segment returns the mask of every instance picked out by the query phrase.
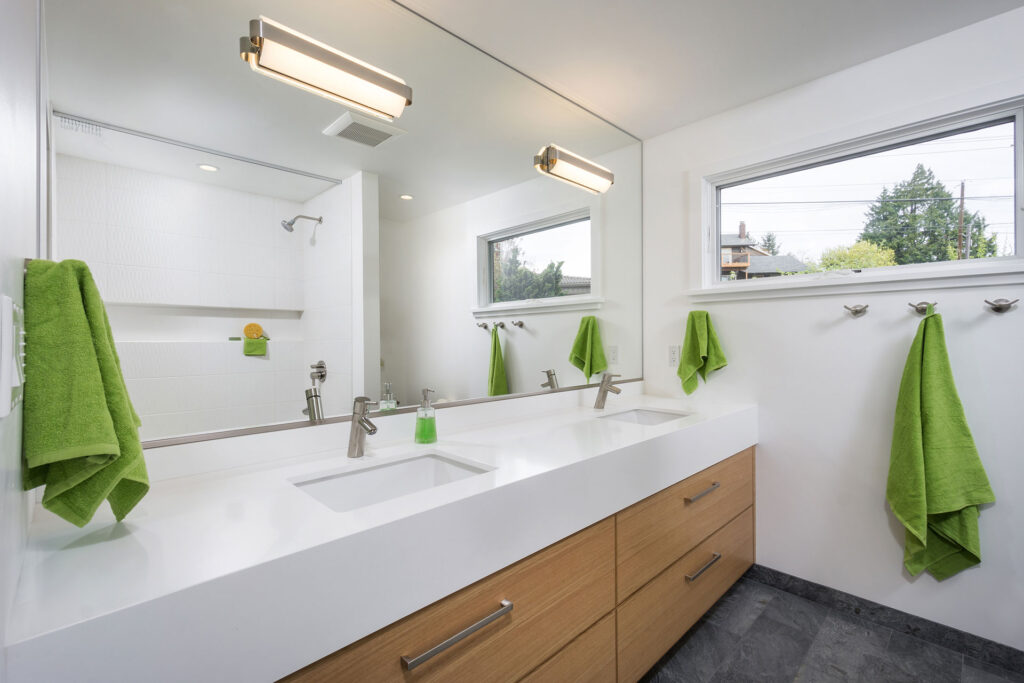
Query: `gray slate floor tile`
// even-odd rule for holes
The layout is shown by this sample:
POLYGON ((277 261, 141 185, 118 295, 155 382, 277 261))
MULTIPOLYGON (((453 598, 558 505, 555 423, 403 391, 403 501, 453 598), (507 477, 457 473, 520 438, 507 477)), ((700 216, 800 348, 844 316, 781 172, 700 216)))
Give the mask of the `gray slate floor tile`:
POLYGON ((705 614, 704 620, 738 636, 743 636, 779 591, 757 582, 741 579, 705 614))
POLYGON ((866 681, 866 670, 869 657, 884 658, 893 632, 857 617, 830 610, 807 654, 795 678, 799 683, 824 683, 866 681))
POLYGON ((816 634, 804 629, 807 614, 790 608, 780 611, 791 623, 781 623, 768 614, 776 603, 774 598, 765 610, 740 640, 737 651, 711 680, 715 683, 726 683, 756 681, 792 681, 796 674, 816 634), (793 627, 792 621, 798 621, 802 627, 793 627))
POLYGON ((962 683, 1024 683, 1024 672, 1012 672, 965 656, 963 666, 962 683))

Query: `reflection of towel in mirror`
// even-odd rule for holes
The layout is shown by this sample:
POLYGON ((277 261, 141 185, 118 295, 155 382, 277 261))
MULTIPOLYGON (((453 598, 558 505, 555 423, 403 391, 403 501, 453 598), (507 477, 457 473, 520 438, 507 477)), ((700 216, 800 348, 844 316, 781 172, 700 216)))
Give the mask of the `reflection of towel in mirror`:
POLYGON ((80 527, 89 522, 104 499, 108 500, 117 519, 122 520, 148 491, 149 483, 138 433, 139 419, 133 408, 123 378, 105 307, 86 264, 79 261, 52 262, 35 259, 28 264, 25 278, 26 376, 24 407, 23 484, 26 490, 45 484, 42 506, 80 527))
POLYGON ((500 341, 498 335, 498 329, 496 326, 491 328, 491 340, 488 385, 488 396, 497 396, 509 394, 508 382, 501 349, 500 341))
POLYGON ((941 316, 935 314, 930 304, 925 319, 920 323, 903 372, 898 395, 886 495, 891 508, 905 528, 904 566, 913 576, 927 570, 939 581, 981 562, 978 522, 978 505, 995 502, 995 498, 977 451, 956 389, 947 353, 941 316))
POLYGON ((687 395, 692 394, 698 387, 697 374, 706 381, 708 373, 726 366, 727 361, 719 343, 718 338, 707 311, 691 311, 688 315, 684 340, 677 373, 682 383, 682 387, 687 395))
POLYGON ((569 359, 572 364, 583 372, 588 383, 592 375, 604 372, 608 367, 603 348, 598 322, 595 316, 584 316, 581 321, 577 336, 574 341, 569 359))

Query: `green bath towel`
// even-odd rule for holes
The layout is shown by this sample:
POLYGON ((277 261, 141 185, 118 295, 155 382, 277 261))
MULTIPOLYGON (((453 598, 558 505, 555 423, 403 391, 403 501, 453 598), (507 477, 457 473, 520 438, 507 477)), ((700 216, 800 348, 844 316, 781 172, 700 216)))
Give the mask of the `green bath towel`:
POLYGON ((53 262, 35 259, 28 264, 25 280, 26 374, 23 428, 23 485, 26 491, 44 484, 43 506, 79 527, 89 522, 104 499, 108 500, 117 520, 122 520, 148 491, 149 484, 138 433, 139 420, 127 393, 103 302, 86 265, 79 261, 53 262))
POLYGON ((259 338, 255 339, 245 338, 243 342, 243 354, 246 356, 266 356, 267 352, 267 338, 259 338))
POLYGON ((488 383, 488 396, 496 396, 505 395, 509 393, 507 377, 503 359, 497 327, 491 327, 491 344, 488 383))
POLYGON ((595 316, 584 316, 581 321, 577 335, 574 341, 569 359, 572 364, 583 372, 589 384, 592 375, 604 372, 608 367, 603 348, 598 322, 595 316))
POLYGON ((981 562, 978 526, 979 505, 994 502, 995 498, 973 441, 955 385, 947 353, 941 317, 929 305, 926 317, 920 324, 910 350, 899 388, 886 494, 890 507, 905 528, 904 564, 912 576, 926 570, 940 581, 981 562))
POLYGON ((707 382, 707 374, 726 366, 727 360, 722 350, 709 315, 707 311, 691 311, 688 315, 683 347, 681 351, 677 374, 681 380, 683 389, 687 395, 692 394, 698 387, 697 374, 707 382))

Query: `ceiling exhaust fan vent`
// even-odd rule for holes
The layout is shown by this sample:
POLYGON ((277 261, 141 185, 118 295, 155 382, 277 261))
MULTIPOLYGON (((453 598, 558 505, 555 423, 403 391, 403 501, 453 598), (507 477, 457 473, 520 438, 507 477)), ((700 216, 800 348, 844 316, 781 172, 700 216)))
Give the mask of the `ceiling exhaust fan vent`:
POLYGON ((404 134, 406 131, 397 127, 376 119, 353 112, 348 111, 322 131, 324 135, 346 139, 367 146, 376 147, 394 137, 404 134))

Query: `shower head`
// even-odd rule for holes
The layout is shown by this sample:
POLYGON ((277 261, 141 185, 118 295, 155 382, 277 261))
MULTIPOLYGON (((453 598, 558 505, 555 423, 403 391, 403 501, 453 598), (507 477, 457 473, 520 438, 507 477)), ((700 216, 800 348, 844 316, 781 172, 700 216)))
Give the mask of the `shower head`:
POLYGON ((319 224, 323 222, 323 216, 315 217, 304 215, 298 215, 290 220, 282 220, 281 225, 287 232, 293 232, 295 222, 300 219, 306 219, 311 220, 319 224))

